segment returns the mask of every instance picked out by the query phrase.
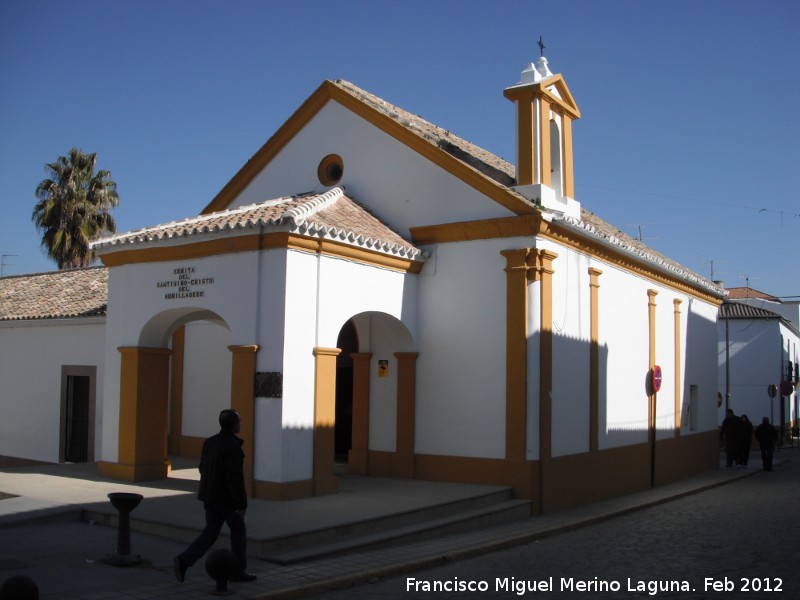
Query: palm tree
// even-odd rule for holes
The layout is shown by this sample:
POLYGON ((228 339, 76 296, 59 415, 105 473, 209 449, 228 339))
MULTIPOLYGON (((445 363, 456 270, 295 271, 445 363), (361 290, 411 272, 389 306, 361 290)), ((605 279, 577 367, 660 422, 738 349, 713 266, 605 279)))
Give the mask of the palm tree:
POLYGON ((109 171, 101 170, 95 173, 96 153, 84 154, 81 150, 72 148, 67 157, 60 156, 57 161, 45 166, 50 178, 43 180, 36 188, 37 203, 31 217, 38 230, 42 232, 42 246, 49 257, 56 261, 59 270, 88 266, 94 258, 89 243, 104 233, 115 233, 116 224, 109 211, 118 205, 119 197, 109 171))

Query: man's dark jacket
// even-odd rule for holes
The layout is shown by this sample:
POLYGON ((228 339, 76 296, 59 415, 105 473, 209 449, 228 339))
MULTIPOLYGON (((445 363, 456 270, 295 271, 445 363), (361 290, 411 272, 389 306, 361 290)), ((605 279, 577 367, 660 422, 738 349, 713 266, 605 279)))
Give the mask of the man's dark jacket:
POLYGON ((204 442, 199 469, 201 475, 198 499, 205 503, 237 510, 246 509, 247 503, 243 472, 244 453, 242 449, 243 441, 231 432, 222 430, 217 434, 210 437, 204 442))

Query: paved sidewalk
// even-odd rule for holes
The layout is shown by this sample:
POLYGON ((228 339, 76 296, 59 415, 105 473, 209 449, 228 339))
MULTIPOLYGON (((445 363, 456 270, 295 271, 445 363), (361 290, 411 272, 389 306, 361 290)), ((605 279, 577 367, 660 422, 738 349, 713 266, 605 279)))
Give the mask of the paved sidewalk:
MULTIPOLYGON (((187 543, 136 531, 131 532, 131 552, 142 557, 141 566, 113 567, 103 560, 116 549, 116 529, 80 520, 82 513, 108 509, 107 493, 117 491, 141 493, 145 498, 131 516, 159 516, 192 538, 203 525, 202 509, 194 497, 196 469, 179 470, 168 481, 134 485, 101 479, 85 465, 50 465, 33 469, 0 469, 0 495, 16 495, 0 500, 0 582, 19 574, 37 581, 42 599, 188 599, 214 596, 214 582, 206 575, 204 559, 188 570, 185 584, 176 583, 172 571, 172 559, 187 543)), ((383 549, 356 552, 290 565, 278 565, 251 558, 249 569, 259 577, 254 583, 229 583, 233 598, 289 598, 425 568, 544 537, 700 491, 760 472, 760 462, 755 455, 747 468, 720 469, 682 481, 592 505, 441 538, 383 549)), ((396 510, 415 502, 430 501, 430 496, 459 494, 470 485, 375 480, 367 495, 345 485, 339 495, 289 502, 252 501, 247 517, 249 533, 284 527, 287 531, 323 527, 329 514, 348 512, 355 514, 396 510)), ((792 457, 791 449, 778 453, 776 462, 792 457)))

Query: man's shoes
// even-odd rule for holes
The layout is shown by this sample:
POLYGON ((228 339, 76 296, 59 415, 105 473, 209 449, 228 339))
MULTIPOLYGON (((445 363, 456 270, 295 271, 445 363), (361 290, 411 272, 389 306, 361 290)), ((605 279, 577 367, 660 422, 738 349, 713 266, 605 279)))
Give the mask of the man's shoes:
POLYGON ((256 580, 257 576, 253 574, 244 571, 237 573, 232 575, 230 579, 231 582, 251 582, 256 580))
POLYGON ((185 580, 185 574, 187 569, 189 565, 182 560, 181 560, 180 556, 176 556, 173 561, 173 566, 174 574, 178 582, 183 583, 185 580))

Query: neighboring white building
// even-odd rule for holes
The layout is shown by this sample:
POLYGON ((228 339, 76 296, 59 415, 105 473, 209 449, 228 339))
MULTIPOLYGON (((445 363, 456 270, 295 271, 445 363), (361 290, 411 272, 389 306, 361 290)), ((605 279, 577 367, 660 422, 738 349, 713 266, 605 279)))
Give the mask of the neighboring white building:
MULTIPOLYGON (((101 474, 129 481, 165 477, 169 455, 197 455, 203 438, 215 431, 217 410, 230 405, 242 414, 248 487, 254 497, 288 499, 336 492, 335 461, 345 459, 354 474, 506 485, 544 511, 615 496, 717 467, 717 314, 725 290, 655 252, 584 209, 574 197, 571 124, 581 116, 562 75, 553 75, 542 57, 504 92, 517 108, 517 167, 345 81, 325 81, 195 218, 104 238, 94 246, 108 273, 108 313, 91 356, 74 363, 64 351, 27 371, 6 367, 2 403, 4 414, 30 384, 37 390, 23 397, 55 415, 56 384, 29 380, 50 375, 64 364, 93 364, 97 370, 94 453, 101 474)), ((48 462, 62 459, 50 439, 56 427, 32 435, 32 424, 2 420, 0 455, 48 462), (6 434, 16 426, 14 446, 6 434)), ((0 327, 3 352, 37 327, 27 320, 12 338, 0 327)), ((14 365, 31 360, 16 353, 14 365)))
POLYGON ((20 464, 20 459, 45 462, 95 461, 101 406, 97 394, 102 388, 104 367, 108 269, 94 268, 0 278, 0 464, 20 464))
POLYGON ((728 300, 720 307, 718 331, 720 398, 726 399, 721 404, 718 416, 720 424, 729 406, 737 414, 745 414, 756 426, 765 415, 774 425, 786 428, 798 425, 799 402, 797 387, 800 382, 800 338, 798 302, 787 302, 750 288, 730 288, 728 300))

